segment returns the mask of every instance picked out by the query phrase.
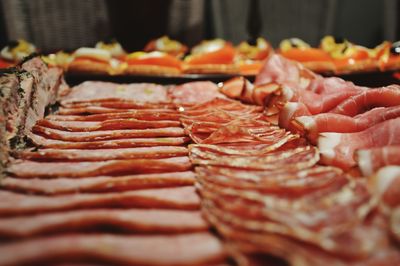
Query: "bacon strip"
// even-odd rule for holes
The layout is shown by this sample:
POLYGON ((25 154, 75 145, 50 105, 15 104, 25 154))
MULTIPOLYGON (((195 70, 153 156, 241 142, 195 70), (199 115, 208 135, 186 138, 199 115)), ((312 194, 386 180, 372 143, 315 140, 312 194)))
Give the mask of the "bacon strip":
POLYGON ((190 138, 186 137, 171 137, 149 138, 139 138, 117 139, 113 140, 85 141, 65 141, 49 139, 43 137, 35 134, 30 134, 29 137, 36 146, 41 147, 49 148, 66 149, 110 149, 123 148, 140 147, 163 146, 177 146, 182 145, 189 142, 190 138))
POLYGON ((188 155, 188 150, 186 147, 172 146, 156 146, 154 147, 144 147, 130 148, 114 149, 78 150, 71 149, 67 150, 59 149, 41 149, 34 151, 25 150, 14 154, 17 157, 21 159, 41 161, 99 161, 121 159, 154 159, 183 156, 188 155))
POLYGON ((86 194, 82 193, 78 194, 54 196, 25 195, 6 191, 0 191, 0 216, 22 215, 31 213, 52 212, 64 210, 83 209, 114 207, 122 207, 126 208, 131 207, 157 208, 174 209, 181 209, 194 210, 199 208, 199 198, 193 186, 187 186, 189 187, 165 188, 140 190, 114 193, 86 194))
POLYGON ((181 126, 179 121, 170 121, 166 120, 160 121, 148 121, 140 120, 132 118, 133 119, 116 119, 101 121, 59 121, 43 119, 38 121, 37 125, 45 127, 57 129, 67 131, 76 131, 80 132, 85 131, 110 130, 121 129, 141 129, 154 128, 177 127, 181 126))
POLYGON ((188 157, 182 156, 184 157, 175 157, 163 159, 141 159, 119 160, 115 160, 96 162, 39 162, 23 160, 16 160, 15 162, 11 163, 7 170, 8 172, 17 177, 24 178, 29 178, 40 177, 44 178, 65 177, 75 178, 102 175, 116 175, 133 174, 154 173, 186 171, 192 168, 192 164, 190 162, 188 157))
POLYGON ((133 265, 174 265, 178 266, 191 265, 208 265, 224 260, 225 256, 222 245, 218 239, 209 233, 194 233, 173 236, 169 235, 139 236, 125 236, 104 234, 86 235, 68 235, 51 237, 47 237, 7 244, 0 247, 0 253, 4 254, 0 259, 0 265, 19 265, 33 262, 39 265, 45 261, 51 260, 68 261, 77 259, 87 261, 104 261, 112 264, 133 265), (22 253, 18 256, 15 256, 16 253, 22 253))
POLYGON ((127 232, 154 233, 177 233, 203 231, 208 230, 208 225, 203 219, 199 211, 161 210, 151 209, 147 210, 141 209, 129 209, 125 210, 111 209, 95 209, 93 210, 83 210, 69 211, 60 213, 40 214, 32 216, 28 216, 8 218, 0 218, 0 237, 14 238, 19 237, 28 237, 42 234, 83 231, 91 228, 91 230, 105 226, 111 227, 112 229, 127 232))
POLYGON ((61 194, 81 192, 105 192, 124 191, 148 188, 183 186, 193 185, 195 180, 195 176, 193 172, 189 171, 184 172, 176 172, 152 174, 148 174, 125 176, 116 176, 112 177, 108 176, 101 176, 82 178, 72 180, 69 178, 43 179, 35 178, 27 179, 23 179, 8 177, 3 178, 0 182, 0 185, 3 189, 28 193, 49 194, 61 194))

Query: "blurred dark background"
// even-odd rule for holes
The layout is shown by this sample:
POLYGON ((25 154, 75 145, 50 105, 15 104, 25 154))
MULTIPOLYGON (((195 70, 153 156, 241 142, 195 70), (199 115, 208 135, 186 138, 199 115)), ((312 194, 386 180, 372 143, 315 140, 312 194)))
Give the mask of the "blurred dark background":
POLYGON ((191 46, 204 39, 219 37, 238 43, 249 38, 249 23, 255 26, 257 32, 268 40, 276 47, 283 38, 298 37, 313 45, 318 45, 320 39, 327 34, 346 38, 356 43, 370 47, 374 46, 385 40, 395 41, 400 39, 399 15, 400 5, 399 0, 258 0, 255 10, 252 14, 249 8, 253 1, 245 0, 147 0, 143 1, 105 0, 0 0, 0 48, 10 40, 23 38, 35 44, 44 52, 50 52, 62 49, 68 51, 84 46, 93 46, 97 41, 115 38, 129 51, 140 50, 149 40, 166 34, 191 46), (253 21, 259 13, 261 20, 253 21))

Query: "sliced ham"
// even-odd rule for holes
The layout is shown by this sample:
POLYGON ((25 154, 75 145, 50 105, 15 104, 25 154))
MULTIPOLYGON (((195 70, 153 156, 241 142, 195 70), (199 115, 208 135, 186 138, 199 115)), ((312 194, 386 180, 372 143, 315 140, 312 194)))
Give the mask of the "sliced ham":
POLYGON ((105 234, 97 234, 89 235, 85 234, 65 235, 50 237, 45 237, 12 243, 0 246, 0 253, 3 254, 0 258, 0 265, 22 265, 33 264, 40 265, 48 260, 64 262, 71 261, 97 261, 120 265, 146 265, 151 266, 166 265, 187 266, 194 265, 198 266, 205 265, 213 265, 213 263, 222 262, 225 258, 225 256, 222 244, 217 238, 209 233, 193 233, 178 235, 128 236, 105 234))
POLYGON ((361 131, 372 126, 384 121, 395 118, 400 117, 400 106, 396 106, 392 107, 379 107, 353 117, 334 113, 325 113, 312 116, 300 116, 295 118, 293 122, 295 126, 299 131, 304 132, 311 141, 316 142, 319 133, 324 132, 333 132, 344 133, 361 131))
POLYGON ((39 126, 37 125, 33 127, 33 132, 40 135, 50 139, 60 140, 64 141, 81 142, 85 142, 105 140, 122 139, 138 138, 142 138, 149 137, 147 138, 166 137, 181 137, 186 135, 183 129, 179 127, 153 128, 149 129, 130 129, 97 131, 81 132, 68 132, 61 130, 39 126))
POLYGON ((41 149, 33 151, 27 150, 15 153, 14 156, 22 159, 40 161, 99 161, 121 159, 154 159, 184 156, 188 154, 188 151, 186 147, 172 146, 156 146, 154 147, 121 148, 119 149, 97 149, 93 150, 83 149, 79 150, 69 149, 41 149))
POLYGON ((106 226, 121 232, 158 233, 179 233, 188 232, 205 231, 209 228, 207 224, 203 219, 199 211, 162 210, 150 209, 126 209, 122 210, 116 209, 95 209, 91 210, 86 210, 66 211, 58 213, 40 214, 27 216, 7 218, 0 218, 0 236, 10 238, 18 238, 44 234, 55 233, 84 231, 86 230, 99 231, 99 228, 106 226))
POLYGON ((44 178, 67 177, 75 178, 102 175, 117 175, 132 174, 155 173, 185 171, 191 169, 192 166, 187 156, 162 159, 135 159, 115 160, 96 162, 39 162, 24 160, 17 160, 11 163, 7 170, 8 172, 17 177, 24 178, 29 178, 40 177, 44 178))
POLYGON ((370 188, 381 201, 383 204, 392 208, 400 205, 400 166, 388 166, 381 168, 378 172, 373 175, 369 177, 369 184, 370 188))
POLYGON ((116 119, 101 121, 61 121, 49 120, 45 119, 38 121, 37 125, 45 127, 57 129, 66 131, 81 132, 90 131, 107 130, 130 129, 143 129, 154 128, 177 127, 181 126, 179 121, 171 121, 167 120, 157 121, 148 121, 140 120, 132 118, 133 119, 116 119))
POLYGON ((161 102, 151 103, 134 101, 130 100, 116 99, 108 99, 104 100, 94 100, 75 102, 71 103, 61 102, 62 106, 71 109, 75 109, 91 107, 100 107, 107 108, 118 109, 124 112, 131 110, 137 110, 144 109, 142 110, 153 109, 174 109, 174 105, 169 102, 161 102))
POLYGON ((68 95, 63 98, 62 101, 64 103, 86 101, 110 99, 115 99, 130 100, 140 102, 168 102, 169 100, 166 88, 160 85, 148 83, 124 84, 120 84, 108 82, 94 81, 86 81, 77 86, 73 87, 68 95))
POLYGON ((189 142, 190 138, 186 137, 171 137, 149 138, 138 138, 116 139, 109 140, 87 141, 65 141, 49 139, 43 137, 35 134, 30 134, 29 138, 36 146, 41 147, 49 148, 66 149, 113 149, 120 148, 143 147, 160 146, 164 145, 173 146, 177 146, 182 145, 189 142))
POLYGON ((66 210, 86 209, 111 207, 118 208, 138 207, 145 208, 182 209, 194 210, 199 208, 200 200, 193 186, 186 187, 150 189, 112 193, 90 194, 81 193, 77 194, 54 196, 25 195, 6 191, 0 191, 0 216, 4 216, 9 217, 13 215, 21 215, 33 213, 52 212, 66 210))
POLYGON ((367 149, 363 149, 356 151, 356 161, 361 171, 364 176, 369 176, 376 172, 376 171, 382 167, 390 165, 400 165, 400 145, 394 145, 392 146, 385 146, 367 149))
POLYGON ((348 169, 356 165, 356 161, 354 159, 354 154, 356 150, 392 145, 396 145, 400 144, 400 137, 397 136, 400 129, 400 117, 382 122, 363 131, 355 133, 321 133, 318 139, 318 145, 321 155, 321 161, 325 164, 337 166, 343 169, 348 169))
POLYGON ((215 110, 220 110, 229 111, 230 113, 235 112, 239 114, 259 112, 263 112, 263 107, 250 105, 246 105, 241 103, 240 102, 225 98, 215 98, 215 99, 201 103, 195 105, 190 107, 179 107, 179 111, 183 112, 186 115, 193 115, 206 114, 210 111, 215 110))
POLYGON ((195 180, 195 176, 193 172, 189 171, 183 172, 175 172, 151 174, 145 174, 122 176, 101 176, 80 178, 73 180, 69 178, 42 179, 38 178, 24 179, 9 177, 3 178, 0 182, 0 187, 7 190, 29 193, 46 194, 69 194, 79 192, 105 192, 124 191, 151 188, 183 186, 193 185, 195 180))
POLYGON ((374 107, 385 107, 396 106, 400 105, 400 87, 396 85, 391 85, 391 86, 380 88, 374 89, 370 89, 358 94, 351 97, 341 103, 329 112, 351 116, 355 116, 368 110, 374 107))
POLYGON ((188 106, 206 102, 218 97, 223 99, 225 96, 219 92, 219 88, 215 83, 208 81, 194 81, 196 82, 191 82, 169 88, 168 92, 173 102, 178 106, 188 106))
POLYGON ((175 121, 179 120, 179 113, 175 112, 143 112, 139 110, 137 111, 124 112, 112 113, 99 114, 85 115, 50 115, 46 117, 47 120, 64 121, 102 121, 114 119, 121 119, 132 118, 140 120, 145 120, 149 121, 156 120, 156 121, 161 120, 170 120, 175 121))

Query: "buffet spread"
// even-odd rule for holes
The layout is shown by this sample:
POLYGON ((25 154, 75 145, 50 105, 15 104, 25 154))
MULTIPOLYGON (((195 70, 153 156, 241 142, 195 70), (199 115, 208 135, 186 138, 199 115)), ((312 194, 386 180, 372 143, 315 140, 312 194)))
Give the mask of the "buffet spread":
MULTIPOLYGON (((43 59, 38 56, 26 59, 13 68, 2 70, 0 80, 1 181, 0 202, 0 265, 83 265, 233 265, 400 265, 400 136, 400 89, 398 85, 376 88, 362 87, 336 77, 324 77, 283 55, 304 46, 314 55, 314 49, 294 40, 282 43, 282 53, 268 53, 262 61, 254 83, 241 76, 219 84, 208 81, 197 81, 176 85, 161 85, 150 83, 124 84, 89 80, 71 88, 64 81, 62 69, 49 61, 50 56, 43 59)), ((70 63, 67 70, 88 71, 104 71, 104 61, 98 59, 107 53, 84 49, 70 63), (86 55, 97 53, 97 60, 86 55)), ((149 62, 156 62, 151 55, 155 40, 143 52, 128 55, 124 71, 131 73, 154 71, 153 65, 141 62, 142 55, 149 62)), ((179 71, 232 71, 232 65, 206 63, 194 54, 183 60, 189 65, 179 67, 179 71)), ((169 63, 156 70, 170 74, 171 65, 181 61, 169 54, 169 63)), ((110 60, 105 70, 109 73, 112 64, 110 60)))

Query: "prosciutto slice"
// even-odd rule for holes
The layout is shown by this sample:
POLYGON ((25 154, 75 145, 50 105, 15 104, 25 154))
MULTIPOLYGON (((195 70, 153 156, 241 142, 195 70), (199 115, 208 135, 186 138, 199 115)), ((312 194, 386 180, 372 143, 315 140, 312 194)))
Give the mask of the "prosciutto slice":
POLYGON ((400 165, 400 145, 394 145, 392 146, 385 146, 374 148, 367 149, 363 149, 356 151, 356 161, 361 171, 364 176, 369 176, 376 172, 379 168, 389 165, 400 165))
POLYGON ((304 116, 296 117, 293 122, 298 130, 307 134, 308 139, 309 139, 315 143, 320 132, 336 132, 341 133, 358 132, 384 121, 395 118, 400 117, 400 106, 395 106, 393 107, 379 107, 353 117, 332 113, 325 113, 312 116, 304 116))
POLYGON ((214 236, 209 233, 193 233, 191 234, 173 235, 129 236, 105 234, 97 234, 89 235, 85 234, 65 235, 50 237, 46 237, 12 243, 0 246, 0 253, 4 255, 0 258, 0 265, 21 265, 34 263, 38 265, 48 260, 66 262, 70 260, 97 261, 101 261, 112 264, 133 265, 147 265, 151 266, 166 265, 186 266, 195 265, 212 265, 213 263, 222 262, 225 258, 225 254, 221 242, 214 236))
POLYGON ((107 226, 115 230, 126 232, 153 233, 180 233, 187 232, 206 231, 208 227, 207 223, 202 219, 200 211, 161 210, 151 209, 147 210, 141 209, 126 209, 122 210, 116 209, 94 209, 92 210, 85 210, 67 211, 59 213, 39 214, 35 215, 7 218, 0 218, 0 236, 10 238, 18 238, 44 234, 55 233, 84 231, 89 229, 95 231, 103 226, 107 226))
POLYGON ((219 88, 216 84, 209 81, 197 81, 195 82, 191 82, 176 86, 173 87, 168 90, 169 95, 174 103, 178 106, 188 106, 206 102, 218 97, 223 99, 225 96, 219 92, 219 88))
POLYGON ((44 178, 65 177, 75 178, 102 175, 117 175, 132 174, 155 173, 185 171, 191 169, 192 166, 188 157, 183 156, 181 157, 177 157, 161 159, 135 159, 115 160, 95 162, 39 162, 24 160, 17 160, 10 164, 7 170, 8 172, 17 177, 24 178, 29 178, 40 177, 44 178))
POLYGON ((22 159, 40 161, 98 161, 122 159, 154 159, 175 157, 188 155, 188 150, 186 147, 172 146, 157 146, 153 147, 140 147, 134 148, 108 149, 100 149, 90 150, 84 149, 78 150, 70 149, 66 150, 62 149, 41 149, 34 151, 25 150, 14 154, 17 157, 22 159))
POLYGON ((380 88, 374 89, 370 89, 349 98, 338 105, 337 107, 329 112, 351 116, 355 116, 361 113, 374 107, 385 107, 396 106, 400 105, 400 87, 396 85, 391 85, 391 86, 380 88))
POLYGON ((149 138, 138 138, 116 139, 109 140, 87 141, 65 141, 49 139, 43 137, 35 134, 30 134, 29 138, 36 146, 40 147, 62 149, 110 149, 123 148, 142 147, 161 146, 165 145, 172 146, 177 146, 182 145, 189 142, 190 138, 186 137, 171 137, 149 138))
POLYGON ((28 193, 47 194, 70 194, 78 192, 109 192, 135 190, 139 189, 152 188, 182 186, 186 186, 193 185, 195 180, 195 176, 193 172, 189 171, 183 172, 175 172, 151 174, 145 174, 121 176, 101 176, 80 178, 73 180, 69 178, 42 179, 38 178, 22 179, 10 177, 6 177, 1 180, 0 185, 3 189, 28 193))
POLYGON ((400 129, 400 117, 382 122, 363 131, 355 133, 321 133, 318 139, 318 145, 321 155, 321 161, 325 164, 337 166, 343 169, 348 169, 356 165, 356 161, 354 159, 354 152, 359 149, 379 147, 390 145, 396 145, 400 144, 400 138, 396 136, 400 129))
POLYGON ((186 135, 183 129, 179 127, 153 128, 154 129, 135 129, 113 130, 81 132, 68 132, 61 130, 44 127, 35 125, 33 128, 33 132, 44 137, 51 139, 66 141, 79 142, 86 142, 106 140, 121 139, 140 138, 173 137, 181 137, 186 135))
POLYGON ((86 81, 72 88, 69 94, 62 99, 62 103, 103 100, 114 99, 130 100, 140 102, 148 102, 152 103, 165 102, 169 101, 166 88, 160 85, 148 83, 120 84, 108 82, 94 81, 86 81))
POLYGON ((88 131, 107 130, 130 129, 141 129, 154 128, 177 127, 181 126, 179 121, 170 121, 166 120, 158 121, 147 121, 130 118, 128 119, 116 119, 101 121, 61 121, 49 120, 45 119, 38 121, 37 125, 45 127, 57 129, 67 131, 83 132, 88 131))
POLYGON ((400 166, 387 166, 382 168, 375 174, 369 177, 369 181, 370 189, 374 192, 376 196, 378 196, 383 204, 392 208, 400 205, 400 166))
POLYGON ((0 191, 0 216, 5 216, 9 217, 13 215, 21 215, 34 213, 51 212, 66 210, 87 209, 113 207, 126 208, 131 207, 152 208, 175 209, 181 209, 194 210, 199 208, 200 200, 193 186, 186 187, 150 189, 112 193, 88 194, 81 193, 77 194, 54 196, 25 195, 6 191, 0 191))

